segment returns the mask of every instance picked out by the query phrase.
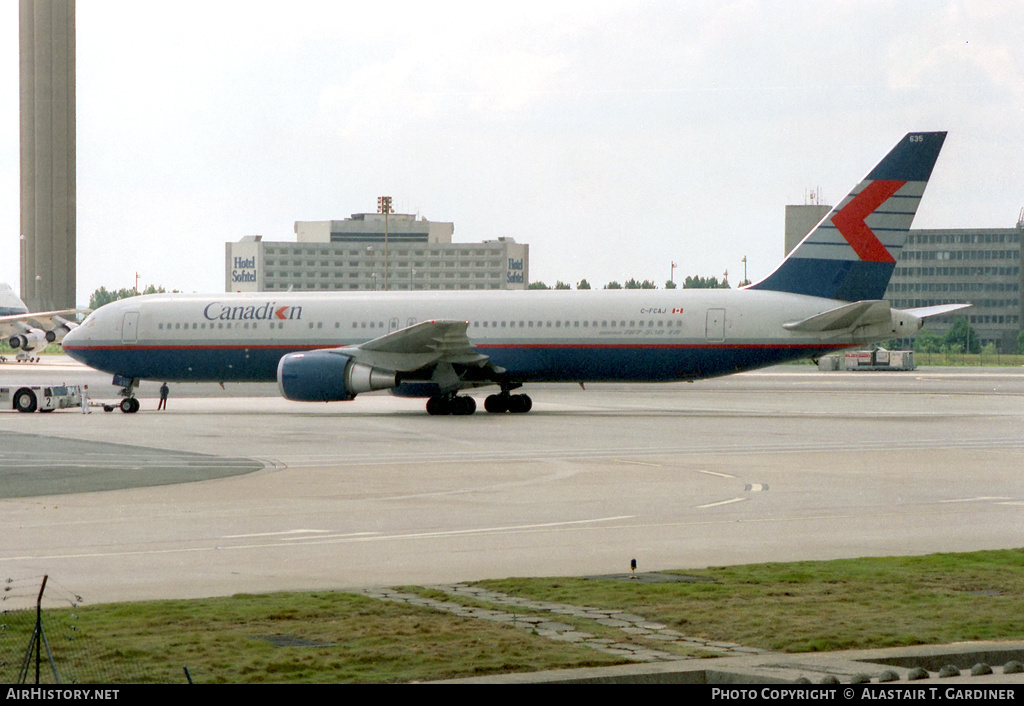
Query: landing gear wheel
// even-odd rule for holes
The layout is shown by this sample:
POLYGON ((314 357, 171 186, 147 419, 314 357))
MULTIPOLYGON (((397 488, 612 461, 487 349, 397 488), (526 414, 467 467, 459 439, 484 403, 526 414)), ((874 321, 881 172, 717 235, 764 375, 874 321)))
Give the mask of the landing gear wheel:
POLYGON ((489 395, 485 400, 484 406, 486 411, 489 413, 503 413, 508 411, 509 400, 510 396, 506 393, 489 395))
POLYGON ((36 411, 37 407, 37 399, 35 393, 31 390, 19 390, 14 399, 14 405, 17 410, 22 413, 31 413, 36 411))
POLYGON ((137 399, 132 397, 133 398, 126 398, 121 401, 119 406, 122 412, 128 414, 136 413, 140 409, 140 404, 137 399))
POLYGON ((488 413, 500 413, 509 412, 515 414, 528 413, 532 408, 532 401, 530 397, 524 394, 512 395, 507 392, 489 395, 485 400, 485 408, 488 413))
POLYGON ((471 415, 475 413, 476 409, 476 403, 473 397, 466 396, 453 398, 452 414, 457 415, 471 415))
POLYGON ((511 395, 509 401, 508 412, 515 414, 519 414, 528 413, 532 408, 532 399, 527 395, 522 394, 518 395, 511 395))
POLYGON ((428 414, 434 416, 447 415, 452 413, 451 405, 448 399, 444 397, 437 396, 429 398, 426 404, 426 410, 428 414))
POLYGON ((429 415, 471 415, 475 413, 476 409, 476 402, 472 397, 466 396, 437 396, 429 398, 426 404, 426 410, 429 415))

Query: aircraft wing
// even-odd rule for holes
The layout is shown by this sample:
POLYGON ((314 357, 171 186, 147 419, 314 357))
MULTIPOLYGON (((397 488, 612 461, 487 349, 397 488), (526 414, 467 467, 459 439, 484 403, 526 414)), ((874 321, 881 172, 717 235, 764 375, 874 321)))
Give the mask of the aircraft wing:
POLYGON ((77 326, 73 320, 79 313, 88 313, 88 311, 74 309, 44 312, 29 312, 29 313, 0 316, 0 337, 5 338, 18 334, 24 334, 34 329, 48 333, 53 332, 55 341, 60 341, 68 330, 77 326))
POLYGON ((358 345, 342 347, 336 350, 359 362, 377 368, 402 372, 409 372, 433 365, 445 363, 453 365, 474 366, 481 367, 487 364, 488 357, 476 351, 467 337, 468 322, 440 320, 421 322, 358 345))

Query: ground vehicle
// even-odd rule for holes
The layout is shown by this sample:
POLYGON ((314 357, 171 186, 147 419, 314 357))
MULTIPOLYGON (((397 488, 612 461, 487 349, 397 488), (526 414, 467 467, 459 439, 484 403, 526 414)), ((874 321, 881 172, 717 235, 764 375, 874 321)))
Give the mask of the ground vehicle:
POLYGON ((12 408, 24 413, 29 413, 37 411, 44 412, 73 407, 82 407, 82 387, 77 385, 56 385, 50 386, 28 385, 0 386, 0 408, 9 404, 12 408))

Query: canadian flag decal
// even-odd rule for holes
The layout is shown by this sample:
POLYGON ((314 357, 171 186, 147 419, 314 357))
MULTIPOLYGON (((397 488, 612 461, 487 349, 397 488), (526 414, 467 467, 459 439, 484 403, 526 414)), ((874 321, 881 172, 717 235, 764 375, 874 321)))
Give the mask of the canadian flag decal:
POLYGON ((875 180, 870 183, 842 209, 832 218, 832 222, 862 260, 873 262, 896 262, 893 257, 865 222, 865 219, 884 203, 904 185, 907 181, 889 180, 875 180))

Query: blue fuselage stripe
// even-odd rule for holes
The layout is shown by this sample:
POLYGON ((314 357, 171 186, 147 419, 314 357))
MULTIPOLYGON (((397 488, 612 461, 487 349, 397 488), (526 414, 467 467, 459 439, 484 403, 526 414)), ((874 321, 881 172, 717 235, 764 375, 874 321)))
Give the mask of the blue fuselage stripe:
MULTIPOLYGON (((508 378, 519 382, 670 381, 717 376, 826 353, 840 347, 826 344, 799 345, 656 344, 652 345, 522 345, 481 344, 475 347, 495 365, 508 371, 508 378)), ((278 347, 118 346, 75 347, 73 356, 93 368, 140 379, 176 381, 275 382, 278 360, 287 353, 324 347, 320 345, 278 347)))

